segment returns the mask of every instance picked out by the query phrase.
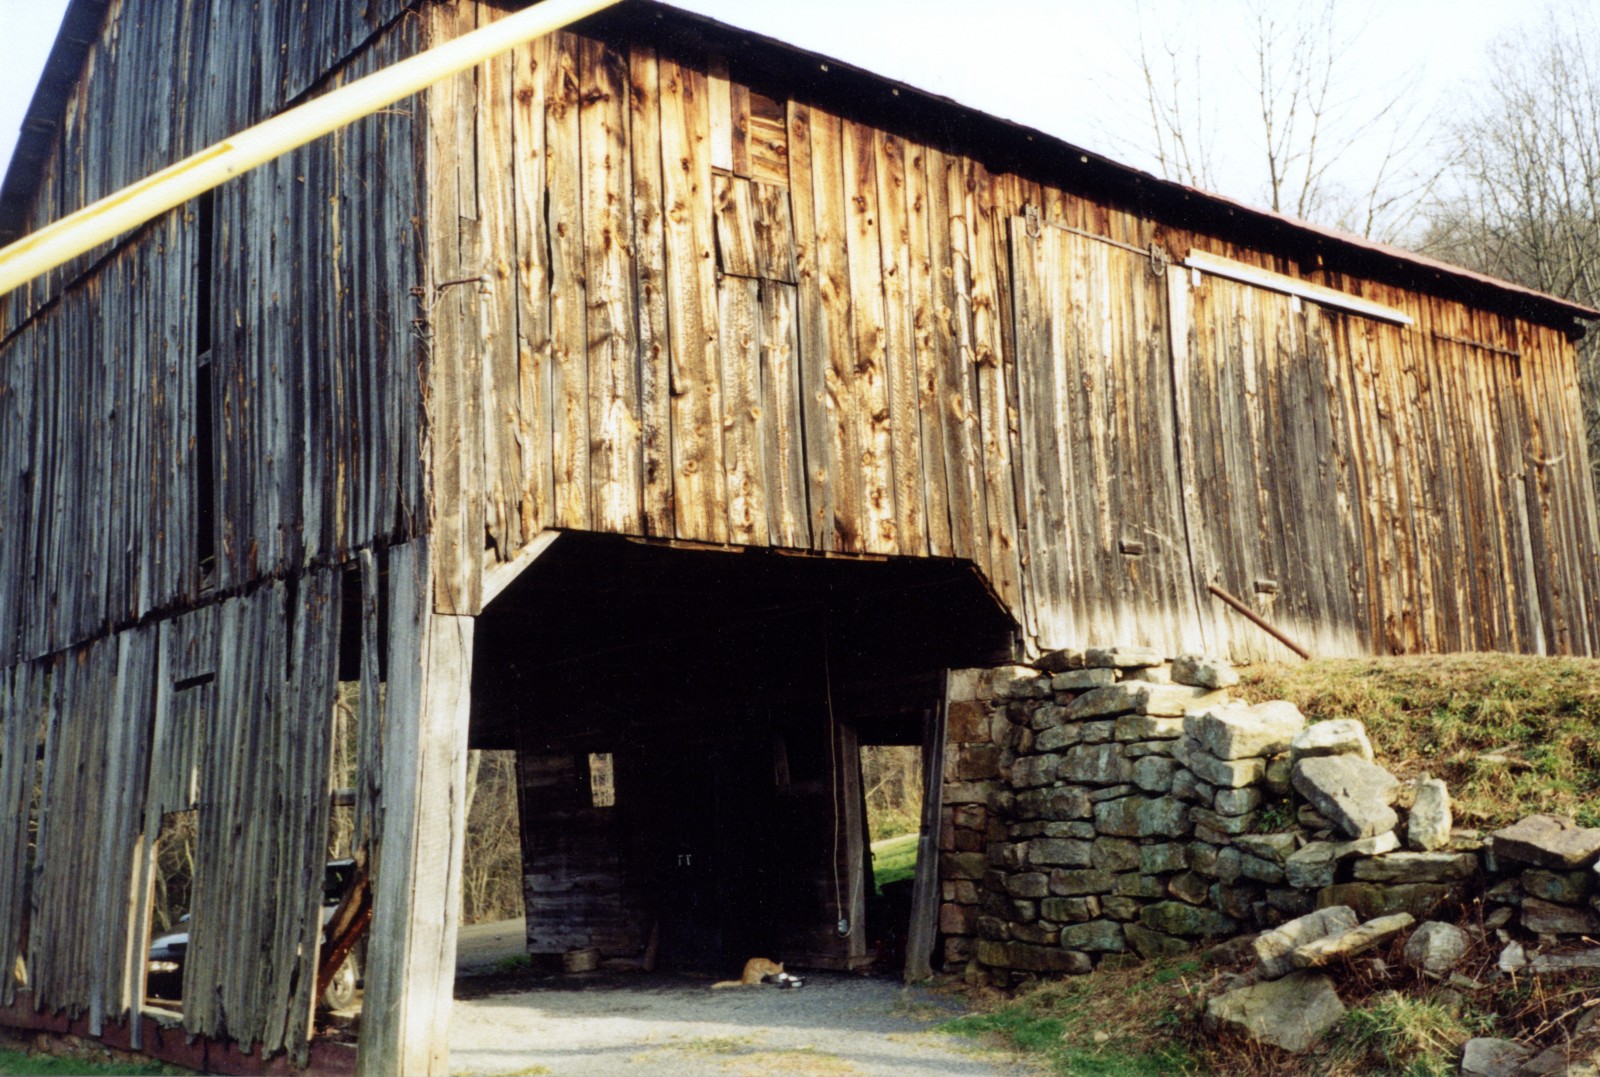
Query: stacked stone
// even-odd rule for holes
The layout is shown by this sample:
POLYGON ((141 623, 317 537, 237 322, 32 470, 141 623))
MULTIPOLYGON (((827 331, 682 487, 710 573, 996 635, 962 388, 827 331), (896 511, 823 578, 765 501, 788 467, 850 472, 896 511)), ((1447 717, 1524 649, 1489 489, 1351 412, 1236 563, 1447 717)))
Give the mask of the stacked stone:
POLYGON ((1499 877, 1485 895, 1496 908, 1485 918, 1486 927, 1496 931, 1503 947, 1498 966, 1504 971, 1558 972, 1579 969, 1600 969, 1600 947, 1579 940, 1600 939, 1600 879, 1600 828, 1580 828, 1571 818, 1537 814, 1492 834, 1487 859, 1490 872, 1499 877))
MULTIPOLYGON (((1288 747, 1306 725, 1302 714, 1292 703, 1273 701, 1251 706, 1233 704, 1208 708, 1184 718, 1184 734, 1176 744, 1176 757, 1182 765, 1174 790, 1189 803, 1195 831, 1189 849, 1190 875, 1173 881, 1172 894, 1193 904, 1205 903, 1228 918, 1231 928, 1264 923, 1303 911, 1307 902, 1286 883, 1284 863, 1297 846, 1293 833, 1260 833, 1260 811, 1285 793, 1288 747)), ((1180 939, 1162 943, 1167 952, 1182 944, 1180 939)))
POLYGON ((1011 727, 1006 712, 1009 701, 1031 698, 1048 699, 1048 686, 1029 687, 1040 679, 1037 671, 1028 667, 1010 666, 991 669, 953 671, 947 705, 940 841, 941 902, 938 928, 943 939, 945 968, 962 968, 973 958, 975 926, 981 903, 980 885, 989 867, 984 851, 990 843, 1005 839, 1005 824, 991 813, 987 804, 999 778, 1001 749, 1011 727))
MULTIPOLYGON (((1204 883, 1186 899, 1172 896, 1194 877, 1188 859, 1193 805, 1176 792, 1187 772, 1174 756, 1187 713, 1221 704, 1237 676, 1224 664, 1187 656, 1172 662, 1145 648, 1117 647, 1051 653, 1030 669, 1013 667, 989 679, 995 717, 1002 706, 1007 727, 997 732, 999 782, 987 802, 985 866, 970 922, 951 909, 950 927, 972 926, 977 973, 1004 983, 1031 972, 1078 973, 1128 953, 1167 952, 1185 939, 1227 933, 1234 921, 1204 906, 1210 895, 1204 883)), ((946 940, 947 959, 965 949, 946 940)))
POLYGON ((1476 831, 1453 830, 1449 796, 1444 783, 1426 776, 1406 786, 1374 761, 1372 747, 1361 722, 1341 718, 1312 725, 1294 739, 1290 749, 1291 785, 1305 799, 1298 811, 1298 845, 1284 861, 1286 882, 1304 894, 1307 907, 1349 906, 1366 919, 1402 913, 1421 918, 1450 901, 1459 900, 1478 873, 1478 851, 1483 845, 1476 831), (1412 805, 1404 824, 1396 807, 1409 788, 1412 805))

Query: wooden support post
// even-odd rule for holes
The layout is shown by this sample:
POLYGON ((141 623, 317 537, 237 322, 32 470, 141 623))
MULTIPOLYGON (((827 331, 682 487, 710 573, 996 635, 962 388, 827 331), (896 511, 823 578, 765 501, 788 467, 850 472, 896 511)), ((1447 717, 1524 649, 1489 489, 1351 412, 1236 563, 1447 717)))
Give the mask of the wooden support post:
POLYGON ((947 669, 941 679, 941 692, 937 703, 926 710, 922 746, 923 798, 904 971, 905 983, 919 982, 932 976, 932 957, 937 935, 940 888, 938 861, 943 802, 943 764, 946 740, 946 718, 949 699, 950 674, 947 669))
POLYGON ((432 613, 433 573, 425 539, 390 551, 392 611, 382 790, 374 870, 374 902, 358 1070, 362 1074, 448 1075, 448 1039, 460 899, 468 720, 474 620, 470 618, 432 613))
POLYGON ((846 923, 848 933, 843 943, 844 967, 854 969, 867 963, 864 879, 868 870, 869 854, 865 841, 865 803, 861 779, 860 744, 857 728, 852 724, 842 723, 836 726, 837 772, 835 778, 839 792, 839 817, 836 823, 842 831, 843 849, 841 905, 837 916, 846 923))

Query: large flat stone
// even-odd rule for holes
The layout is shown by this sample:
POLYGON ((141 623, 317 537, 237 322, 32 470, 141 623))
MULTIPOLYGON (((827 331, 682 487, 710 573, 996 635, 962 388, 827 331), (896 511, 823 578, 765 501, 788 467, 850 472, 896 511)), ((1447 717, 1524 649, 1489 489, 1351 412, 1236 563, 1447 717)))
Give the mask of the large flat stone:
POLYGON ((1260 758, 1224 760, 1210 753, 1191 734, 1186 734, 1177 741, 1173 755, 1200 780, 1213 786, 1238 788, 1254 784, 1262 779, 1266 769, 1266 761, 1260 758))
POLYGON ((1165 717, 1182 717, 1192 712, 1225 704, 1228 699, 1227 693, 1179 684, 1151 684, 1148 688, 1138 712, 1143 715, 1165 717))
POLYGON ((1353 756, 1307 757, 1294 764, 1292 784, 1316 809, 1352 838, 1371 837, 1394 829, 1400 819, 1392 807, 1399 783, 1389 771, 1353 756))
POLYGON ((1238 924, 1232 919, 1214 910, 1192 906, 1180 901, 1166 901, 1144 906, 1140 912, 1140 921, 1148 928, 1168 935, 1185 936, 1214 936, 1230 934, 1238 929, 1238 924))
POLYGON ((1092 961, 1085 953, 1062 949, 1058 947, 1033 945, 1017 942, 1002 942, 979 940, 977 948, 977 957, 980 963, 994 967, 1024 971, 1081 974, 1092 970, 1092 961))
POLYGON ((1010 782, 1013 787, 1019 789, 1048 785, 1056 780, 1060 761, 1060 757, 1053 755, 1033 755, 1015 760, 1011 767, 1010 782))
POLYGON ((1126 681, 1085 691, 1065 705, 1065 718, 1069 721, 1137 712, 1146 700, 1151 687, 1148 683, 1126 681))
POLYGON ((1132 779, 1132 764, 1126 757, 1120 744, 1114 743, 1080 744, 1069 749, 1060 756, 1056 774, 1061 780, 1103 785, 1126 783, 1132 779))
POLYGON ((1533 897, 1525 897, 1520 908, 1521 925, 1528 931, 1542 935, 1600 935, 1600 916, 1585 908, 1560 905, 1533 897))
POLYGON ((1082 691, 1109 686, 1117 683, 1115 671, 1109 669, 1079 669, 1066 672, 1061 672, 1052 677, 1050 683, 1053 691, 1082 691))
POLYGON ((1095 647, 1087 649, 1084 656, 1085 667, 1096 668, 1136 669, 1164 665, 1165 657, 1161 652, 1148 647, 1130 646, 1115 646, 1111 647, 1095 647))
POLYGON ((1185 726, 1207 751, 1220 759, 1227 760, 1271 756, 1287 750, 1295 737, 1305 727, 1305 718, 1294 704, 1279 700, 1252 705, 1234 704, 1214 707, 1194 713, 1185 726))
POLYGON ((1363 724, 1357 719, 1331 719, 1310 724, 1294 737, 1289 748, 1292 760, 1297 761, 1302 758, 1323 756, 1354 755, 1370 763, 1374 758, 1372 746, 1363 724))
POLYGON ((1333 885, 1338 865, 1343 860, 1356 856, 1372 856, 1390 852, 1400 847, 1396 832, 1390 831, 1373 837, 1344 842, 1311 842, 1290 854, 1285 860, 1285 871, 1289 885, 1300 889, 1312 889, 1333 885))
POLYGON ((1213 658, 1187 652, 1174 659, 1171 666, 1171 676, 1174 683, 1212 689, 1223 689, 1239 684, 1239 676, 1232 665, 1223 659, 1213 658))
POLYGON ((1589 866, 1600 857, 1600 828, 1581 828, 1570 818, 1551 815, 1533 815, 1492 834, 1493 850, 1497 860, 1513 861, 1554 870, 1573 870, 1589 866))
POLYGON ((1188 952, 1194 945, 1191 941, 1152 930, 1138 923, 1128 923, 1123 925, 1125 938, 1129 945, 1143 957, 1148 958, 1175 956, 1188 952))
POLYGON ((1119 837, 1151 837, 1160 836, 1172 838, 1187 836, 1191 829, 1188 805, 1172 797, 1151 798, 1135 796, 1095 804, 1094 809, 1095 825, 1102 834, 1119 837))
POLYGON ((1510 1077, 1527 1060, 1534 1054, 1534 1048, 1508 1040, 1484 1037, 1471 1039, 1464 1045, 1460 1068, 1460 1077, 1510 1077))
POLYGON ((1353 956, 1386 942, 1415 923, 1415 917, 1403 912, 1377 918, 1345 931, 1312 941, 1293 950, 1289 956, 1291 964, 1298 968, 1320 968, 1336 961, 1353 956))
POLYGON ((1354 929, 1359 922, 1354 910, 1346 906, 1331 906, 1302 916, 1261 934, 1252 943, 1261 977, 1270 979, 1280 977, 1293 969, 1288 956, 1299 947, 1328 936, 1354 929))
POLYGON ((1066 949, 1090 952, 1123 952, 1127 947, 1122 924, 1108 920, 1094 920, 1065 926, 1060 931, 1059 944, 1066 949))
POLYGON ((1415 883, 1460 881, 1472 877, 1478 868, 1478 858, 1472 853, 1426 852, 1394 852, 1383 856, 1361 859, 1355 862, 1353 873, 1356 880, 1389 883, 1415 883))
POLYGON ((1212 999, 1206 1005, 1204 1023, 1210 1029, 1227 1028, 1242 1032, 1252 1038, 1294 1053, 1303 1053, 1317 1043, 1343 1016, 1344 1008, 1330 979, 1324 975, 1302 972, 1235 990, 1212 999))
POLYGON ((992 668, 980 676, 978 697, 1004 699, 1047 698, 1050 694, 1048 677, 1041 677, 1037 671, 1026 666, 1015 665, 992 668))
POLYGON ((1025 862, 1031 866, 1091 867, 1092 846, 1090 842, 1061 838, 1037 838, 1026 843, 1025 862))
POLYGON ((1529 966, 1532 971, 1543 973, 1600 969, 1600 947, 1592 947, 1588 949, 1570 952, 1535 954, 1529 966))
POLYGON ((1365 920, 1403 912, 1419 919, 1431 914, 1444 900, 1460 893, 1447 884, 1424 883, 1387 885, 1363 882, 1354 882, 1333 885, 1319 890, 1317 896, 1317 906, 1349 905, 1365 920))

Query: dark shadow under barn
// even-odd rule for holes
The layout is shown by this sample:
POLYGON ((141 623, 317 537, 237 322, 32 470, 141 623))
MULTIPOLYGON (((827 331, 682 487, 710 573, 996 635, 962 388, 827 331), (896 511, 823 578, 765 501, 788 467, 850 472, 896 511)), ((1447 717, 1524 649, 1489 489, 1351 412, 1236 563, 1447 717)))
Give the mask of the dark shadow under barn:
MULTIPOLYGON (((888 940, 904 939, 906 924, 867 923, 872 881, 858 759, 860 744, 921 744, 935 785, 942 752, 942 670, 1002 661, 1013 651, 1015 627, 968 563, 940 560, 833 558, 770 551, 691 548, 570 532, 563 535, 486 609, 477 625, 471 740, 475 747, 518 751, 529 953, 548 959, 587 949, 649 967, 736 974, 750 956, 772 957, 799 968, 857 968, 872 964, 888 940)), ((925 920, 929 952, 938 897, 934 873, 924 870, 912 916, 925 920)), ((937 829, 937 808, 924 815, 924 839, 937 829)))

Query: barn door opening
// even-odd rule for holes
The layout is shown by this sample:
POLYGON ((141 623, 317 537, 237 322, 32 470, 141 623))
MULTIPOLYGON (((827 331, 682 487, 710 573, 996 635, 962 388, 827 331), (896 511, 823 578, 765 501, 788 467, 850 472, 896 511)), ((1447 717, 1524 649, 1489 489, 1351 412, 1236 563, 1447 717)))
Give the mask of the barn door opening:
POLYGON ((859 740, 863 825, 870 854, 866 863, 866 927, 874 966, 879 972, 901 975, 910 983, 932 974, 940 897, 937 856, 942 805, 939 795, 943 780, 945 672, 935 672, 854 685, 847 695, 847 707, 859 740))
POLYGON ((870 838, 862 786, 861 745, 902 745, 921 753, 927 714, 941 696, 942 669, 1011 660, 1015 628, 969 563, 926 559, 851 559, 762 551, 687 549, 604 536, 564 533, 494 600, 477 622, 471 744, 517 751, 522 821, 527 945, 536 962, 559 967, 566 955, 593 949, 601 965, 732 976, 753 956, 811 969, 859 969, 874 962, 870 838), (614 800, 603 804, 591 792, 588 760, 600 753, 613 760, 614 800))

